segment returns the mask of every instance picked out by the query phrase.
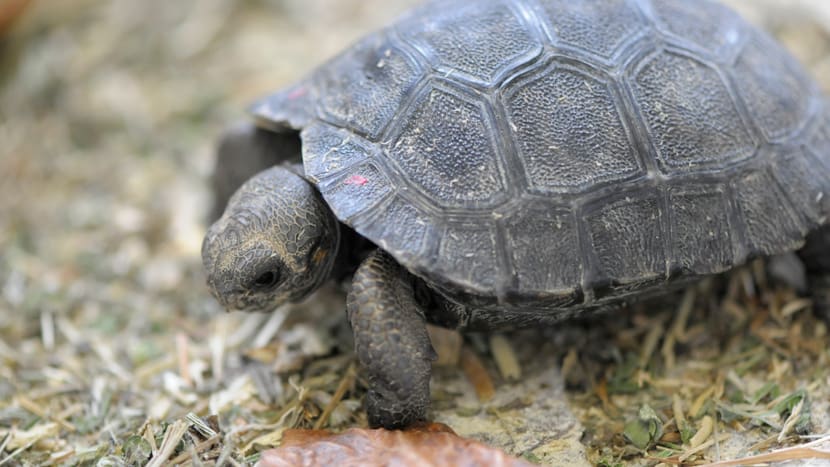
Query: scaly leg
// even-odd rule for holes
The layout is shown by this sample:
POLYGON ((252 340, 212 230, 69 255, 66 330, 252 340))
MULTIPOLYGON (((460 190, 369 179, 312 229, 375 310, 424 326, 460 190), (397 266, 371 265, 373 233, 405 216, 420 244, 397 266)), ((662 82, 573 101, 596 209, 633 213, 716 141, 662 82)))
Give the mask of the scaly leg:
POLYGON ((366 402, 369 423, 371 427, 400 428, 425 419, 430 400, 429 384, 432 364, 436 357, 427 333, 424 313, 416 303, 413 290, 413 277, 387 254, 378 250, 368 257, 361 265, 355 274, 347 302, 348 315, 355 337, 355 347, 359 363, 368 376, 369 386, 366 402))

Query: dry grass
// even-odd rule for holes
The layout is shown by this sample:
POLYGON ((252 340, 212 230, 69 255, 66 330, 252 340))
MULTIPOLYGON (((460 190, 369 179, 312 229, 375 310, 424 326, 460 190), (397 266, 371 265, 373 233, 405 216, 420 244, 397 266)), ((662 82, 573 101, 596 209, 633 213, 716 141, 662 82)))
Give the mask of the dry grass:
MULTIPOLYGON (((260 449, 278 444, 283 430, 298 427, 347 427, 366 424, 360 404, 364 383, 354 369, 341 292, 333 287, 304 304, 269 315, 224 315, 205 290, 198 254, 208 200, 204 181, 210 169, 214 139, 224 125, 239 118, 248 101, 289 81, 354 38, 389 19, 415 0, 285 0, 281 2, 81 0, 50 2, 35 3, 0 46, 0 418, 0 465, 142 465, 146 464, 243 465, 256 461, 260 449)), ((571 409, 586 428, 567 435, 586 446, 590 461, 604 465, 701 463, 805 442, 828 432, 830 344, 826 327, 809 314, 809 304, 785 287, 768 281, 761 264, 732 275, 726 283, 711 282, 670 303, 587 324, 488 339, 473 337, 464 349, 498 394, 517 371, 528 380, 550 361, 561 363, 571 409), (637 449, 631 439, 644 437, 647 448, 637 449)), ((789 1, 741 2, 742 9, 777 33, 830 89, 830 9, 821 1, 797 3, 807 10, 782 9, 789 1)), ((509 415, 533 402, 525 399, 487 410, 455 406, 442 383, 463 373, 451 370, 436 383, 437 414, 472 414, 507 428, 502 447, 531 460, 542 460, 518 443, 522 426, 509 415)))

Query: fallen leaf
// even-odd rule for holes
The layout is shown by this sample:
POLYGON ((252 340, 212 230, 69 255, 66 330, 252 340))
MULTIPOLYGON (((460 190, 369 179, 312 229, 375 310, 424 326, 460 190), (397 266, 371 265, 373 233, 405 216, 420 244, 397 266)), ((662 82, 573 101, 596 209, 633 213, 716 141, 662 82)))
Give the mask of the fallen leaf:
POLYGON ((473 467, 480 466, 530 467, 535 464, 511 457, 504 452, 475 441, 458 437, 448 426, 441 424, 419 425, 406 431, 392 431, 381 429, 351 429, 337 435, 324 430, 286 430, 283 435, 283 442, 280 448, 264 451, 257 466, 262 467, 305 466, 309 467, 335 465, 344 467, 355 466, 441 466, 452 465, 473 467))
POLYGON ((662 437, 662 421, 655 411, 649 405, 643 405, 639 410, 637 418, 629 421, 625 424, 623 435, 628 441, 639 449, 644 450, 651 446, 662 437))

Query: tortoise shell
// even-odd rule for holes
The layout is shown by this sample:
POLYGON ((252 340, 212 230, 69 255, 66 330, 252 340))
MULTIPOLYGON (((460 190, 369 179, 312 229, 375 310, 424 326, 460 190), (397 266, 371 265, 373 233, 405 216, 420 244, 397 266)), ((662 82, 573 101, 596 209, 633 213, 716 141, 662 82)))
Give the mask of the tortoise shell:
POLYGON ((396 258, 400 263, 452 297, 484 307, 521 311, 534 308, 579 310, 655 289, 669 281, 722 272, 753 257, 797 249, 809 231, 826 222, 830 206, 830 113, 816 84, 779 44, 722 5, 706 0, 447 0, 425 4, 386 29, 367 36, 293 86, 261 101, 253 110, 260 123, 277 131, 301 131, 305 176, 315 184, 337 217, 396 258))

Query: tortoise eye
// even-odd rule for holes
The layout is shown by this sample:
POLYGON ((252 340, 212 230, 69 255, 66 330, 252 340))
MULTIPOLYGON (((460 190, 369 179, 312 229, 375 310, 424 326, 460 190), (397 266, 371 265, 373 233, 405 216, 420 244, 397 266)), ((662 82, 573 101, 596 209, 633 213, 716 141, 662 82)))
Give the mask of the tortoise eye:
POLYGON ((277 271, 268 271, 261 274, 255 279, 254 284, 258 288, 268 288, 272 287, 278 283, 280 276, 277 271))

